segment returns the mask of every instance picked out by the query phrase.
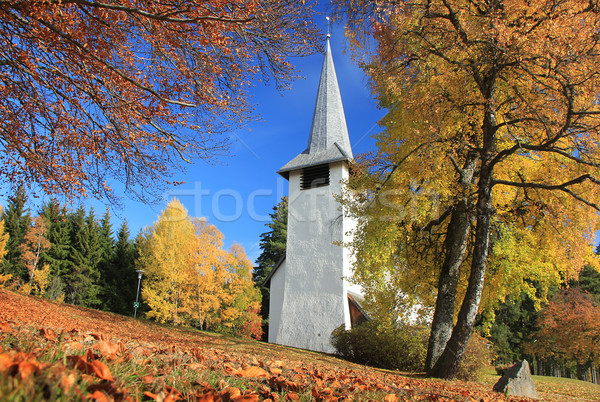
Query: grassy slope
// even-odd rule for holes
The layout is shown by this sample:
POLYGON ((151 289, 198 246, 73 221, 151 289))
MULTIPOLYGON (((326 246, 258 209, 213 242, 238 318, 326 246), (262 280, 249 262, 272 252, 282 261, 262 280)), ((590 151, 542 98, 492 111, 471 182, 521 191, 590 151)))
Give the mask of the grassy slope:
MULTIPOLYGON (((395 372, 374 369, 353 364, 328 355, 181 328, 175 328, 141 320, 53 302, 0 289, 0 395, 2 400, 29 399, 77 399, 102 396, 118 399, 148 399, 175 398, 202 400, 252 400, 267 399, 334 400, 343 399, 366 400, 449 400, 504 400, 504 396, 489 391, 498 377, 489 376, 482 383, 430 380, 395 372)), ((536 385, 544 400, 600 400, 600 386, 571 380, 535 377, 536 385)))

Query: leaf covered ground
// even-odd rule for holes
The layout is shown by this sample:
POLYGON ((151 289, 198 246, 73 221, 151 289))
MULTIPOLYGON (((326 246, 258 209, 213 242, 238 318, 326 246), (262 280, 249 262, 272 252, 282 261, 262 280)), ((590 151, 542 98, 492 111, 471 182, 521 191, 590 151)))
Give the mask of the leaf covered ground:
MULTIPOLYGON (((356 365, 327 355, 185 329, 162 326, 154 323, 31 297, 0 289, 0 400, 147 400, 171 401, 180 400, 211 401, 305 400, 332 401, 350 400, 423 401, 505 401, 504 395, 492 392, 490 384, 433 380, 356 365)), ((549 394, 538 388, 545 400, 564 400, 579 396, 592 400, 600 398, 596 385, 582 393, 573 392, 579 387, 571 385, 566 390, 554 385, 549 394)))

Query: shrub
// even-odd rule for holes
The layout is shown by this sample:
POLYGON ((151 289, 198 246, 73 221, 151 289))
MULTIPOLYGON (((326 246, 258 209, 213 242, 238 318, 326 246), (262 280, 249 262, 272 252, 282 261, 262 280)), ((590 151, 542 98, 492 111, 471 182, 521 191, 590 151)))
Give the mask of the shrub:
POLYGON ((466 381, 473 381, 480 380, 485 371, 492 367, 493 353, 490 343, 476 332, 473 332, 470 338, 462 360, 457 372, 457 378, 466 381))
POLYGON ((414 372, 423 370, 426 353, 427 338, 428 332, 425 327, 404 325, 393 328, 387 328, 379 325, 374 320, 362 324, 350 330, 345 330, 342 325, 332 333, 332 343, 338 355, 349 360, 359 363, 383 368, 414 372))

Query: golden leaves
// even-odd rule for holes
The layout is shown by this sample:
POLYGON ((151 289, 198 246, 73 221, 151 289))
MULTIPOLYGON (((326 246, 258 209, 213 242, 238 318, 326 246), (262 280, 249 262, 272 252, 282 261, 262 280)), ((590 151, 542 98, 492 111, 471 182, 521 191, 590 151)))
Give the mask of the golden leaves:
MULTIPOLYGON (((366 174, 354 183, 368 196, 352 205, 362 221, 353 244, 356 252, 358 281, 375 282, 388 267, 394 267, 390 274, 401 276, 401 290, 434 288, 436 274, 444 253, 442 249, 448 220, 438 220, 445 212, 452 211, 459 199, 466 199, 470 211, 474 212, 480 173, 489 168, 493 170, 493 242, 484 292, 485 307, 489 307, 510 292, 529 291, 526 279, 536 279, 548 285, 573 276, 586 263, 598 263, 591 246, 600 221, 593 205, 600 205, 600 192, 593 180, 553 191, 549 188, 588 174, 596 178, 600 164, 600 128, 597 123, 600 54, 596 51, 600 20, 586 1, 533 2, 521 0, 504 0, 483 11, 464 6, 461 1, 417 1, 401 11, 390 5, 386 11, 390 17, 369 28, 379 44, 366 68, 381 106, 389 109, 381 123, 383 130, 376 135, 378 151, 363 164, 366 174), (475 175, 466 183, 461 182, 468 160, 474 160, 475 175), (483 157, 488 152, 494 160, 494 165, 482 166, 483 157), (487 142, 482 126, 494 119, 487 142)), ((468 257, 461 266, 464 272, 470 262, 468 257)), ((358 8, 368 3, 357 1, 358 8)))
POLYGON ((171 322, 177 324, 193 323, 204 328, 220 327, 236 335, 258 338, 261 333, 259 311, 260 294, 251 279, 252 266, 241 246, 234 244, 230 251, 223 250, 223 234, 215 227, 200 219, 192 219, 179 201, 174 199, 167 206, 142 243, 138 267, 146 272, 142 287, 142 296, 151 309, 148 316, 162 322, 171 322))

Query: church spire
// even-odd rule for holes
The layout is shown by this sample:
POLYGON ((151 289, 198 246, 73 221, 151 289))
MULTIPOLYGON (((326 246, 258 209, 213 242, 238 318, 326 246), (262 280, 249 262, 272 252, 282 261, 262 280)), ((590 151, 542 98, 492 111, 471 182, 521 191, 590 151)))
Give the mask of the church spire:
POLYGON ((291 170, 338 161, 349 161, 353 159, 342 102, 328 37, 314 111, 307 149, 282 167, 278 173, 287 178, 291 170))

